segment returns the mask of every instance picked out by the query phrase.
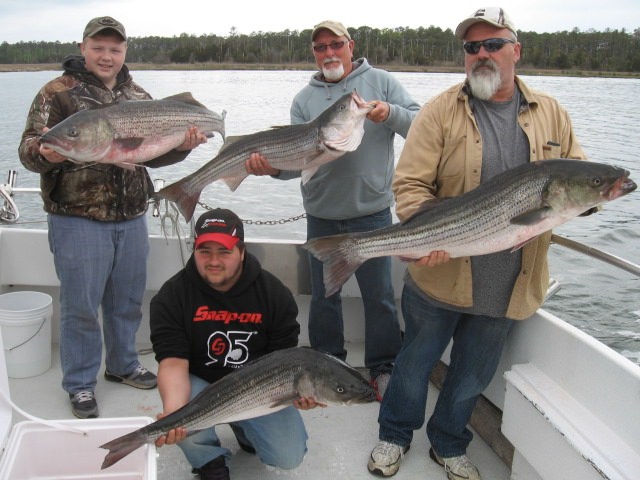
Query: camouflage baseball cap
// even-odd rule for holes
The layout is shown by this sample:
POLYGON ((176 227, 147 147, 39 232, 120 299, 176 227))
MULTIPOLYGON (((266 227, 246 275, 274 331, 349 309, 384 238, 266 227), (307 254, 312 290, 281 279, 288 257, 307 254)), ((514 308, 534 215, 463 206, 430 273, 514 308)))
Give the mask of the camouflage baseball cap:
POLYGON ((97 17, 91 20, 84 29, 83 38, 91 37, 105 30, 109 29, 118 33, 126 42, 127 38, 125 28, 122 23, 109 16, 104 16, 102 17, 97 17))

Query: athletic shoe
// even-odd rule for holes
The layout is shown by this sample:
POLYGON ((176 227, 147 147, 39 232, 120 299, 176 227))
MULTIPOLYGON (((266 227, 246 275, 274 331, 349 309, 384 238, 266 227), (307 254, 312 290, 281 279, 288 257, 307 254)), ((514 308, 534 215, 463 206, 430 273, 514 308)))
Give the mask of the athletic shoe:
POLYGON ((75 394, 69 394, 72 407, 72 413, 78 418, 82 419, 93 418, 97 418, 99 414, 97 402, 93 391, 82 391, 75 394))
POLYGON ((405 453, 409 450, 409 446, 404 447, 385 441, 379 441, 372 451, 367 466, 369 471, 376 475, 387 477, 395 475, 399 468, 401 460, 405 453))
POLYGON ((381 402, 383 398, 389 383, 391 377, 389 373, 383 373, 370 380, 370 383, 376 392, 376 397, 377 401, 381 402))
POLYGON ((445 458, 441 457, 431 448, 430 451, 430 456, 435 462, 444 467, 446 473, 449 480, 480 480, 480 475, 478 470, 470 461, 466 455, 445 458))
POLYGON ((199 474, 201 480, 230 480, 229 470, 225 463, 225 459, 224 456, 220 456, 198 468, 194 469, 194 472, 199 474))
POLYGON ((123 376, 112 373, 106 370, 104 375, 106 380, 111 382, 122 383, 136 388, 145 389, 151 389, 157 387, 157 379, 156 375, 149 371, 143 366, 139 364, 131 374, 123 376))

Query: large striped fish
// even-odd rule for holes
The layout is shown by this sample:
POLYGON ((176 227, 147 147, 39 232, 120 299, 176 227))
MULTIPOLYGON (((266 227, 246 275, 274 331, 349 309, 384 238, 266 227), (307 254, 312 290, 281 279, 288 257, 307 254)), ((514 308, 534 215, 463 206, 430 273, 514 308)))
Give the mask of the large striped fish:
POLYGON ((210 110, 193 98, 190 93, 186 92, 162 99, 150 100, 126 101, 79 111, 60 122, 40 137, 40 143, 77 163, 92 162, 114 164, 124 168, 133 169, 135 165, 153 160, 182 144, 188 129, 194 126, 211 138, 216 131, 224 137, 225 131, 224 118, 226 112, 219 114, 210 110))
POLYGON ((186 220, 191 219, 202 190, 212 182, 223 179, 233 192, 248 175, 245 163, 253 152, 264 154, 272 167, 283 170, 301 171, 302 182, 306 183, 314 174, 320 166, 336 159, 359 146, 364 133, 364 123, 366 115, 373 108, 373 104, 365 102, 355 91, 344 95, 314 119, 304 124, 289 125, 238 137, 228 138, 218 155, 195 172, 161 190, 157 195, 176 203, 186 220))
POLYGON ((452 257, 483 255, 509 249, 516 250, 537 236, 602 203, 613 200, 633 191, 638 186, 629 178, 629 171, 604 164, 578 160, 558 159, 530 163, 507 171, 492 178, 475 189, 457 197, 429 202, 410 218, 403 222, 369 232, 336 235, 309 240, 302 246, 323 262, 323 274, 326 296, 330 296, 338 290, 364 261, 371 258, 385 256, 396 256, 406 259, 418 259, 436 251, 445 251, 452 257))
POLYGON ((109 450, 102 465, 102 469, 107 468, 146 443, 151 443, 174 428, 183 427, 192 432, 219 424, 228 423, 269 414, 290 406, 294 400, 301 397, 313 399, 317 402, 329 405, 350 405, 374 402, 377 395, 365 378, 346 363, 330 355, 307 348, 294 347, 270 353, 229 374, 210 385, 183 407, 159 420, 100 446, 109 450))

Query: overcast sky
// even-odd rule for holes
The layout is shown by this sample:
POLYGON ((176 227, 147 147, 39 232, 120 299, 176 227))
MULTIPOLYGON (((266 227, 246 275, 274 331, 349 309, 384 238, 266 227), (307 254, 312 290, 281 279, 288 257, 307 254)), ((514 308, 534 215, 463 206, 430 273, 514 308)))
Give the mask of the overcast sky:
MULTIPOLYGON (((227 36, 233 27, 241 34, 256 32, 277 32, 285 30, 304 30, 327 18, 339 20, 349 27, 367 26, 377 28, 434 26, 454 30, 458 23, 478 8, 497 4, 484 4, 466 0, 452 2, 358 0, 313 0, 309 1, 293 0, 115 0, 31 0, 25 3, 17 0, 0 0, 0 42, 39 41, 80 41, 84 27, 91 18, 104 15, 113 16, 125 25, 128 35, 133 37, 156 36, 172 37, 184 33, 197 35, 208 34, 227 36)), ((571 30, 577 27, 581 31, 625 28, 630 34, 640 27, 640 0, 530 0, 501 3, 518 28, 523 31, 548 32, 571 30)))

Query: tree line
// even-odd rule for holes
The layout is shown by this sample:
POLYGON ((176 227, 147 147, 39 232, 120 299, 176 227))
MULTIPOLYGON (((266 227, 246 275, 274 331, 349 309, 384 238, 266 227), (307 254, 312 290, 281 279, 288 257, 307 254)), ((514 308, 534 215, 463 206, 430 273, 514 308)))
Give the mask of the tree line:
MULTIPOLYGON (((233 27, 228 36, 183 34, 171 37, 150 36, 129 38, 127 63, 154 64, 276 64, 285 66, 289 64, 314 64, 310 46, 310 30, 285 30, 281 32, 255 32, 248 35, 238 33, 233 27)), ((584 31, 575 30, 550 33, 518 32, 518 38, 523 46, 520 66, 525 68, 617 72, 640 72, 640 27, 630 33, 624 30, 584 31)), ((391 65, 400 69, 404 66, 413 67, 460 67, 463 63, 463 53, 460 40, 455 37, 452 30, 434 27, 380 29, 363 26, 348 29, 356 44, 356 56, 366 56, 373 65, 391 65)), ((0 64, 22 64, 59 63, 67 54, 78 54, 77 43, 39 42, 0 43, 0 64)))

